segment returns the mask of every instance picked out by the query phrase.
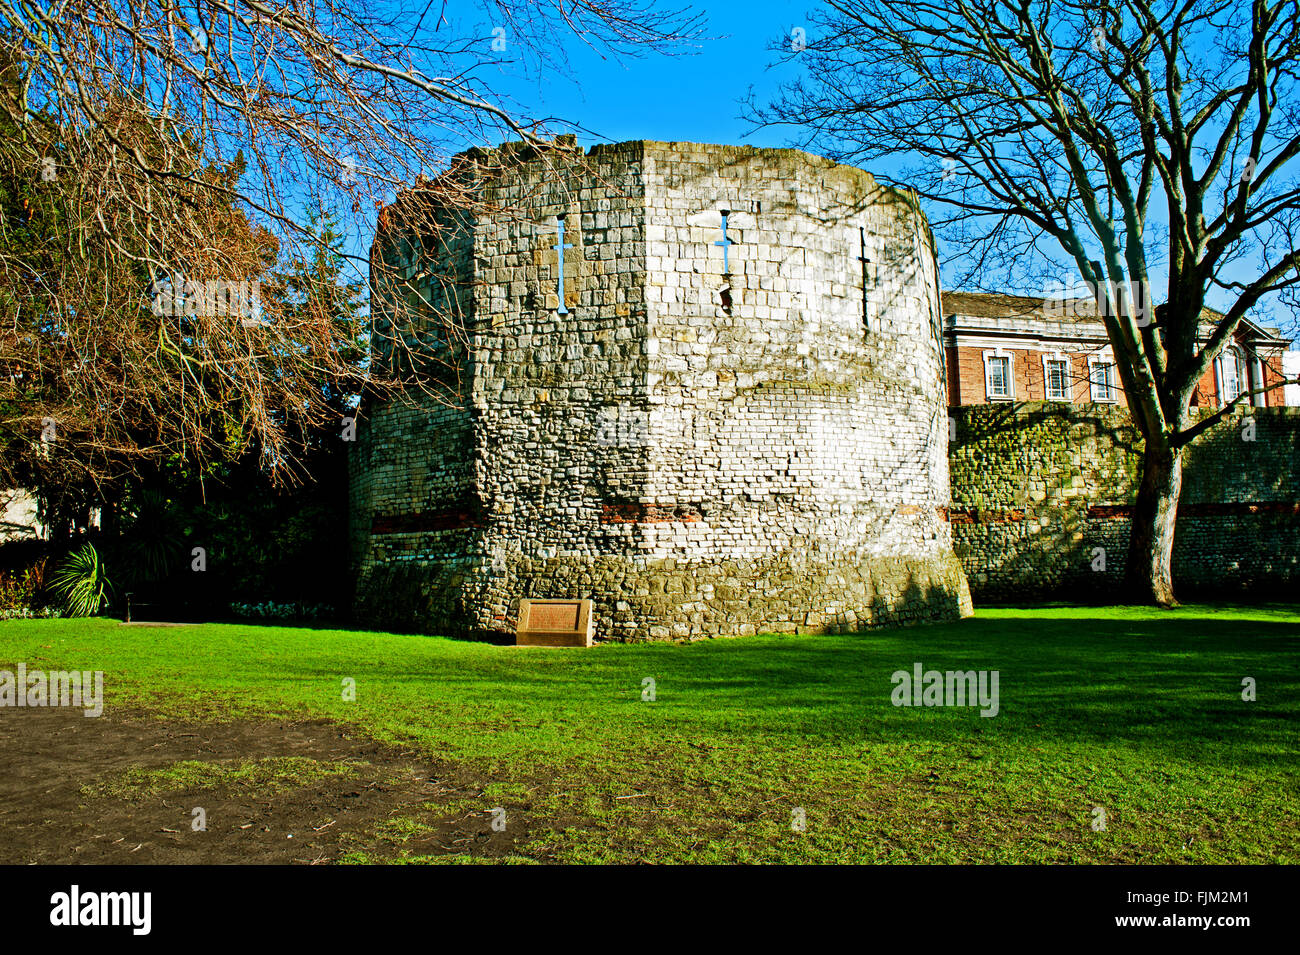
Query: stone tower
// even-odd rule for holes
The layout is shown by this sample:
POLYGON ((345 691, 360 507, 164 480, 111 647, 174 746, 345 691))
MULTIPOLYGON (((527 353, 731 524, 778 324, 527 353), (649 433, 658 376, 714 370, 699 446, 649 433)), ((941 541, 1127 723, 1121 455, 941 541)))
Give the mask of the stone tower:
POLYGON ((944 357, 933 240, 912 193, 876 184, 871 174, 797 151, 638 141, 581 150, 563 137, 548 148, 505 147, 466 153, 480 213, 444 212, 453 225, 436 244, 382 225, 371 256, 403 284, 371 282, 376 330, 416 351, 446 346, 421 316, 454 314, 465 339, 455 399, 367 401, 350 458, 352 543, 358 618, 369 624, 454 634, 512 634, 520 598, 593 598, 597 639, 647 640, 778 632, 824 632, 955 617, 969 612, 968 587, 951 545, 944 357))

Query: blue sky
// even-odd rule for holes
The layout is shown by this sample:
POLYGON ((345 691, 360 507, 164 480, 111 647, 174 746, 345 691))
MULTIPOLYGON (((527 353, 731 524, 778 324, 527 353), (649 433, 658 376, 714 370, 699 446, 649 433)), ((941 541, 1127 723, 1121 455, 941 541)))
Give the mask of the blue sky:
POLYGON ((631 59, 597 55, 576 36, 569 37, 564 52, 569 62, 563 73, 553 69, 543 76, 532 75, 518 59, 511 69, 497 69, 494 86, 514 99, 525 113, 559 117, 576 124, 582 143, 638 139, 678 140, 775 146, 786 144, 784 135, 765 129, 751 136, 752 126, 740 118, 742 97, 752 85, 762 100, 771 96, 780 80, 796 75, 790 67, 768 68, 774 57, 768 46, 805 22, 803 4, 766 0, 742 4, 711 1, 692 5, 704 15, 707 39, 675 49, 671 55, 655 53, 631 59))
MULTIPOLYGON (((806 23, 804 4, 769 0, 741 4, 704 0, 689 5, 701 17, 703 38, 665 52, 629 57, 594 50, 576 34, 561 34, 561 50, 525 51, 507 35, 505 52, 492 51, 494 25, 475 8, 472 15, 448 15, 455 36, 482 36, 481 50, 469 52, 482 60, 473 75, 479 85, 519 116, 554 120, 557 131, 574 131, 583 145, 639 139, 782 146, 790 139, 785 131, 758 130, 741 118, 743 98, 752 87, 759 102, 771 100, 780 83, 798 72, 787 65, 769 69, 776 56, 768 47, 806 23)), ((360 271, 364 269, 374 224, 372 215, 360 233, 352 232, 348 246, 360 271)), ((403 16, 417 19, 425 4, 398 0, 403 16)), ((453 145, 457 148, 497 145, 497 141, 469 139, 453 145)), ((671 0, 657 0, 657 9, 676 9, 671 0)), ((435 6, 422 25, 427 30, 437 13, 435 6)))
MULTIPOLYGON (((789 130, 757 129, 742 117, 742 101, 752 88, 757 102, 765 105, 777 93, 780 83, 799 75, 794 65, 780 64, 771 44, 788 41, 796 27, 809 31, 805 4, 778 0, 753 0, 744 4, 702 0, 689 5, 702 19, 702 38, 662 53, 652 52, 629 58, 595 50, 576 34, 562 34, 560 50, 525 51, 508 36, 506 52, 492 52, 494 25, 476 10, 460 17, 449 13, 449 27, 456 36, 482 36, 481 49, 471 49, 463 64, 481 61, 472 74, 478 85, 518 116, 551 120, 557 132, 574 131, 583 145, 639 139, 772 146, 790 145, 789 130)), ((372 216, 360 234, 353 232, 348 249, 364 265, 374 225, 372 216)), ((399 0, 403 15, 415 21, 425 4, 399 0)), ((456 148, 497 145, 503 136, 491 141, 468 138, 452 145, 456 148)), ((674 0, 657 0, 656 9, 675 10, 674 0)), ((426 31, 436 15, 436 6, 422 23, 426 31)))

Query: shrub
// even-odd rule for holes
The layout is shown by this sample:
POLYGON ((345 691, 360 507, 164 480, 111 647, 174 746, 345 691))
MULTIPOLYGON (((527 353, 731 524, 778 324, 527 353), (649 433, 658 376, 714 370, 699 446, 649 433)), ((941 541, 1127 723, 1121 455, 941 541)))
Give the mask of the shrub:
POLYGON ((56 618, 63 615, 57 608, 49 607, 38 609, 33 609, 25 607, 17 608, 0 608, 0 621, 20 619, 37 619, 56 618))
POLYGON ((30 571, 14 572, 0 571, 0 612, 12 610, 29 609, 35 604, 39 588, 33 579, 30 571))
POLYGON ((51 581, 50 589, 62 598, 67 615, 73 617, 87 617, 99 612, 108 601, 112 592, 112 585, 107 577, 105 567, 93 545, 87 543, 67 557, 58 568, 51 581))
POLYGON ((16 616, 19 611, 36 611, 44 606, 45 571, 47 558, 25 546, 31 542, 23 541, 7 543, 4 555, 0 559, 0 614, 9 613, 16 616))
POLYGON ((186 552, 182 527, 185 517, 183 508, 170 502, 166 494, 157 490, 135 490, 130 497, 127 505, 133 513, 116 548, 109 553, 121 560, 113 566, 123 569, 127 585, 138 587, 163 581, 182 563, 181 555, 186 552))
POLYGON ((302 620, 314 620, 333 617, 336 613, 335 608, 325 604, 289 603, 278 603, 270 601, 257 603, 235 602, 230 605, 231 611, 236 615, 242 617, 285 620, 295 619, 302 620))

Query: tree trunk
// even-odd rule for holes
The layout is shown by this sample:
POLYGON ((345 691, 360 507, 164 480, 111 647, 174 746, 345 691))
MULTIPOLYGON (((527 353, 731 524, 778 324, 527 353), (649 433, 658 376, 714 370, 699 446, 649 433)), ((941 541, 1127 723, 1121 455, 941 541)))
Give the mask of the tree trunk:
POLYGON ((1133 511, 1131 536, 1126 567, 1126 587, 1131 599, 1138 603, 1169 607, 1178 606, 1174 596, 1171 568, 1175 526, 1182 481, 1182 450, 1147 438, 1142 475, 1133 511))

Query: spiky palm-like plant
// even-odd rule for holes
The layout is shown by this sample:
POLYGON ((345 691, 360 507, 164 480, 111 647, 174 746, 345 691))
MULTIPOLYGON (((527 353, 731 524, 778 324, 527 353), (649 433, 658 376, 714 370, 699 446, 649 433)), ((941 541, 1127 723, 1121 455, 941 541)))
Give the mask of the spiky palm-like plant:
POLYGON ((51 581, 51 590, 62 599, 68 615, 74 617, 87 617, 97 613, 109 601, 112 591, 112 585, 107 576, 105 567, 93 545, 88 542, 68 556, 58 568, 51 581))
POLYGON ((184 552, 180 510, 170 502, 165 494, 155 490, 144 490, 135 494, 131 503, 132 514, 121 544, 113 553, 119 553, 127 585, 145 585, 163 580, 179 565, 178 556, 184 552))

